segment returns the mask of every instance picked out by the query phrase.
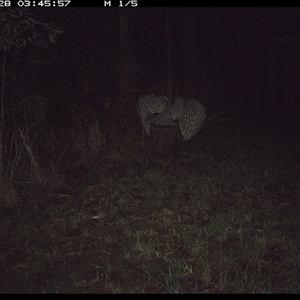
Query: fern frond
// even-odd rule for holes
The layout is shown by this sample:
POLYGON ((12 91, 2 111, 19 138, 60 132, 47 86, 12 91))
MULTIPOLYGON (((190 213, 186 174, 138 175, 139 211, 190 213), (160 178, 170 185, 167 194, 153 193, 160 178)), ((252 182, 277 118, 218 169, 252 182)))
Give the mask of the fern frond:
POLYGON ((38 95, 30 95, 30 96, 23 98, 20 104, 20 107, 19 111, 25 113, 26 115, 34 118, 34 120, 39 122, 41 121, 45 121, 48 115, 49 101, 45 98, 38 95))

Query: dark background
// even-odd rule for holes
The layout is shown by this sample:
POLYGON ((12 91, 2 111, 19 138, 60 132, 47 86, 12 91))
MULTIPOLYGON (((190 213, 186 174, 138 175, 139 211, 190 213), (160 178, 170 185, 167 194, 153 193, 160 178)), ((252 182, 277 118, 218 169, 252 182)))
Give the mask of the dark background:
POLYGON ((163 94, 173 97, 177 95, 196 98, 200 98, 211 111, 220 111, 239 105, 246 105, 250 109, 256 109, 258 114, 284 119, 297 118, 299 107, 299 59, 300 55, 299 34, 299 8, 131 8, 127 9, 109 8, 85 8, 45 9, 37 8, 32 10, 35 16, 45 21, 54 21, 64 32, 44 55, 55 54, 59 61, 43 70, 44 74, 36 74, 34 81, 40 83, 46 93, 57 91, 59 86, 66 88, 72 95, 74 101, 84 95, 85 101, 89 92, 91 101, 100 107, 108 100, 116 105, 122 103, 122 109, 131 109, 139 96, 146 93, 163 94), (168 50, 171 56, 168 63, 168 50), (169 69, 171 76, 167 78, 169 69))
POLYGON ((35 20, 54 24, 64 32, 59 35, 54 44, 50 43, 48 48, 21 49, 21 59, 25 62, 22 75, 14 83, 16 89, 23 85, 23 89, 19 92, 20 98, 35 94, 48 98, 50 110, 46 121, 62 128, 72 123, 74 111, 79 114, 87 109, 91 110, 107 124, 127 126, 127 133, 133 135, 139 125, 136 109, 137 98, 146 94, 155 94, 167 96, 173 101, 176 96, 195 98, 200 100, 208 109, 208 120, 216 121, 219 114, 229 119, 242 118, 257 126, 269 126, 273 131, 285 129, 298 131, 299 123, 299 65, 300 61, 299 28, 299 8, 151 8, 139 8, 67 7, 65 8, 30 8, 29 11, 35 20))

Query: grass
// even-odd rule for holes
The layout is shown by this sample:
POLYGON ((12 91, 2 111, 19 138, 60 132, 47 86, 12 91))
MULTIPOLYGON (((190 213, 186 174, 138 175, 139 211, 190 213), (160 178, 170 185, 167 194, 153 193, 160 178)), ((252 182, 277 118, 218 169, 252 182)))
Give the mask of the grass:
POLYGON ((24 205, 20 207, 2 208, 0 212, 2 221, 0 231, 0 292, 5 293, 217 293, 299 293, 300 257, 299 209, 300 205, 299 172, 297 161, 291 158, 292 149, 284 142, 280 147, 276 139, 266 135, 255 134, 246 130, 239 133, 241 139, 237 141, 237 130, 233 127, 217 126, 203 129, 197 138, 179 148, 176 154, 149 151, 141 152, 138 145, 129 154, 107 155, 100 157, 91 169, 77 169, 69 180, 71 188, 65 189, 63 193, 23 192, 24 205))

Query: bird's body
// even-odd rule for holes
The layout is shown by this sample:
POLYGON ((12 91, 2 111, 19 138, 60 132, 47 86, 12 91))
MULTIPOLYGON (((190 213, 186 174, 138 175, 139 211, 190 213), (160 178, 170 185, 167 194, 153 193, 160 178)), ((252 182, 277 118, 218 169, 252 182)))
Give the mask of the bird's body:
POLYGON ((194 137, 200 129, 204 122, 206 117, 206 109, 201 103, 194 99, 176 98, 174 103, 172 106, 168 106, 168 98, 154 95, 147 95, 138 99, 138 113, 143 126, 148 135, 150 135, 150 128, 151 124, 159 126, 176 126, 177 122, 178 122, 183 140, 188 141, 194 137))

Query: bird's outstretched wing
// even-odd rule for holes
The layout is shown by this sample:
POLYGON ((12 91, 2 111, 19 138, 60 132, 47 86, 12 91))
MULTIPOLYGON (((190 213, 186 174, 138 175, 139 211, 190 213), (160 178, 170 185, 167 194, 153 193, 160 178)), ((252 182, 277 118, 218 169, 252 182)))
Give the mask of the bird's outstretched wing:
POLYGON ((141 97, 138 102, 138 112, 143 125, 148 135, 150 135, 150 124, 161 126, 172 126, 176 125, 176 120, 177 120, 180 128, 183 140, 188 141, 194 137, 200 129, 204 122, 206 117, 206 109, 201 103, 194 99, 176 98, 174 103, 171 107, 167 107, 168 101, 167 97, 163 97, 152 95, 141 97))
POLYGON ((142 96, 138 101, 138 106, 137 110, 140 117, 140 119, 144 128, 148 135, 150 135, 150 126, 151 122, 148 120, 154 115, 166 111, 168 104, 168 98, 166 97, 151 95, 145 95, 147 96, 142 96))
POLYGON ((190 99, 176 98, 176 99, 173 105, 170 109, 170 112, 173 118, 178 120, 179 125, 182 135, 184 141, 187 141, 193 138, 197 134, 204 122, 206 117, 206 110, 203 104, 198 101, 194 99, 190 99))

